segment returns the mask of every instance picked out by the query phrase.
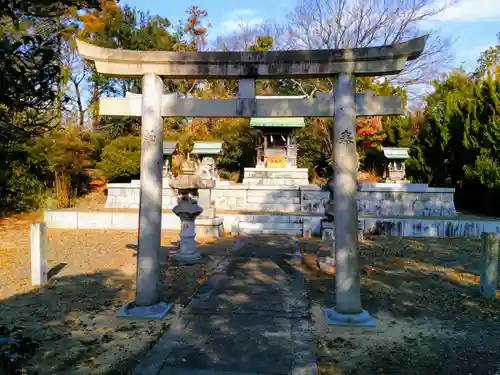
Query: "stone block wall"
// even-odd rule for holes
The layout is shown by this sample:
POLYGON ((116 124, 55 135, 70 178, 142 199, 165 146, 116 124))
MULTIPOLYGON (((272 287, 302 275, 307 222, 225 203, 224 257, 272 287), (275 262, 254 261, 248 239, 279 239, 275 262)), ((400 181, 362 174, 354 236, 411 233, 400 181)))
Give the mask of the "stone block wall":
MULTIPOLYGON (((426 219, 420 218, 406 219, 394 217, 377 218, 375 217, 361 217, 359 220, 359 228, 365 235, 397 237, 479 237, 483 232, 490 233, 500 233, 500 221, 496 220, 477 220, 455 219, 426 219)), ((324 222, 321 223, 321 235, 323 240, 334 240, 334 223, 324 222)))
MULTIPOLYGON (((252 186, 241 184, 221 184, 212 189, 211 198, 217 210, 258 211, 278 211, 323 214, 325 204, 329 198, 328 192, 322 191, 317 185, 297 186, 252 186)), ((455 189, 430 188, 425 185, 397 184, 362 184, 362 188, 358 195, 358 209, 360 215, 387 216, 456 216, 453 198, 455 189)), ((108 184, 108 197, 106 203, 106 208, 139 208, 139 184, 135 183, 129 184, 108 184)), ((176 204, 177 198, 173 190, 169 188, 163 188, 162 205, 164 209, 172 209, 176 204)))
POLYGON ((267 211, 277 211, 300 212, 300 189, 278 191, 272 190, 261 190, 247 189, 246 208, 247 210, 256 211, 262 210, 267 211))
MULTIPOLYGON (((108 185, 108 193, 105 208, 119 208, 138 209, 140 200, 140 188, 138 184, 128 183, 113 183, 108 185)), ((177 197, 172 189, 168 188, 164 188, 162 191, 162 207, 165 209, 172 209, 177 203, 177 197)))
POLYGON ((434 219, 412 219, 390 218, 362 218, 363 224, 363 230, 365 234, 374 235, 404 236, 417 237, 471 237, 480 236, 482 232, 493 233, 500 233, 500 222, 495 220, 434 219))
POLYGON ((392 215, 411 216, 455 216, 456 212, 453 200, 453 193, 449 194, 443 193, 418 193, 420 194, 405 192, 367 192, 361 191, 358 195, 358 209, 360 213, 369 215, 382 216, 392 215))
POLYGON ((378 184, 363 184, 361 190, 358 194, 358 209, 360 214, 379 216, 395 215, 406 216, 457 216, 454 204, 454 195, 455 189, 443 188, 435 188, 422 184, 378 184))
POLYGON ((324 214, 325 209, 325 205, 329 199, 329 193, 318 189, 308 188, 301 189, 301 212, 312 213, 324 214))

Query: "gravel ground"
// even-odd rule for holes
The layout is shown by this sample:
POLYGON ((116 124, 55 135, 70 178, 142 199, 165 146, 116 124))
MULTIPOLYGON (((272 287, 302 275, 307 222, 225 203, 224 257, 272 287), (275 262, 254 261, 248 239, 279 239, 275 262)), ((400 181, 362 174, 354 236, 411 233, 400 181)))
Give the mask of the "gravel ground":
POLYGON ((479 295, 480 240, 476 239, 392 239, 365 240, 361 245, 362 289, 362 303, 375 319, 377 325, 376 329, 340 328, 326 325, 322 308, 334 306, 335 277, 326 275, 315 267, 317 254, 324 255, 327 251, 327 244, 316 241, 301 241, 305 262, 309 269, 307 276, 308 291, 317 334, 317 349, 320 374, 327 375, 420 374, 489 375, 500 375, 500 300, 486 300, 479 295))
MULTIPOLYGON (((137 231, 61 230, 49 229, 49 265, 56 273, 43 288, 30 286, 29 221, 17 221, 0 226, 0 333, 0 338, 14 338, 22 340, 8 345, 0 343, 0 375, 14 374, 22 368, 29 374, 89 374, 128 374, 137 361, 171 323, 171 315, 162 321, 135 321, 119 319, 116 316, 120 308, 135 297, 135 282, 137 231)), ((191 296, 205 281, 211 272, 206 265, 184 266, 163 265, 161 270, 163 277, 162 297, 179 306, 186 304, 191 296)), ((231 238, 212 243, 208 242, 200 244, 203 253, 212 255, 225 254, 232 245, 231 238)), ((162 238, 165 254, 171 253, 179 233, 163 232, 162 238)))

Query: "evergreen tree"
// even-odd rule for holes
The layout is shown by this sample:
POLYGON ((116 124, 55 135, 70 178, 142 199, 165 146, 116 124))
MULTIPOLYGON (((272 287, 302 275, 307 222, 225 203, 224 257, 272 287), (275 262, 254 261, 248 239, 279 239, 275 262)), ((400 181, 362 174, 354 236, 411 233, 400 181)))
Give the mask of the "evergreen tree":
POLYGON ((498 215, 498 205, 492 202, 500 202, 500 105, 499 101, 500 89, 499 75, 492 69, 487 68, 484 75, 468 75, 463 71, 457 71, 447 76, 444 81, 437 81, 433 83, 435 91, 428 96, 424 113, 425 117, 420 133, 413 145, 411 153, 412 158, 408 162, 407 172, 414 181, 426 182, 434 186, 449 186, 457 189, 456 198, 458 205, 474 211, 498 215))

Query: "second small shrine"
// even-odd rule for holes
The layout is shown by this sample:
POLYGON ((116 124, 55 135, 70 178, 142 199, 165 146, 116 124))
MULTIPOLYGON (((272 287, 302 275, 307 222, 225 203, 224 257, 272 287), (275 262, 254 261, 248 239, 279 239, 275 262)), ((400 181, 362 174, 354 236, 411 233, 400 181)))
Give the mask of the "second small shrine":
POLYGON ((384 173, 383 177, 387 183, 391 183, 395 182, 398 183, 407 182, 406 177, 405 160, 409 158, 409 148, 397 147, 384 147, 382 150, 384 154, 385 158, 384 173))

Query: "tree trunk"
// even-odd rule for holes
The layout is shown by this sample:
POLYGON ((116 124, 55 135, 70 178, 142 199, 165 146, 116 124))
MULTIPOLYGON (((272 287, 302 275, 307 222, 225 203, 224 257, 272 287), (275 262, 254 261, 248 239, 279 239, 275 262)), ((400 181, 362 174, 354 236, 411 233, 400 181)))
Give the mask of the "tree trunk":
POLYGON ((93 95, 92 100, 93 104, 92 109, 92 129, 96 130, 98 126, 99 118, 99 99, 100 95, 99 88, 97 84, 95 84, 93 90, 93 95))
POLYGON ((77 102, 78 110, 79 125, 82 129, 84 125, 85 115, 85 111, 83 107, 79 85, 77 82, 74 82, 76 98, 77 102))

